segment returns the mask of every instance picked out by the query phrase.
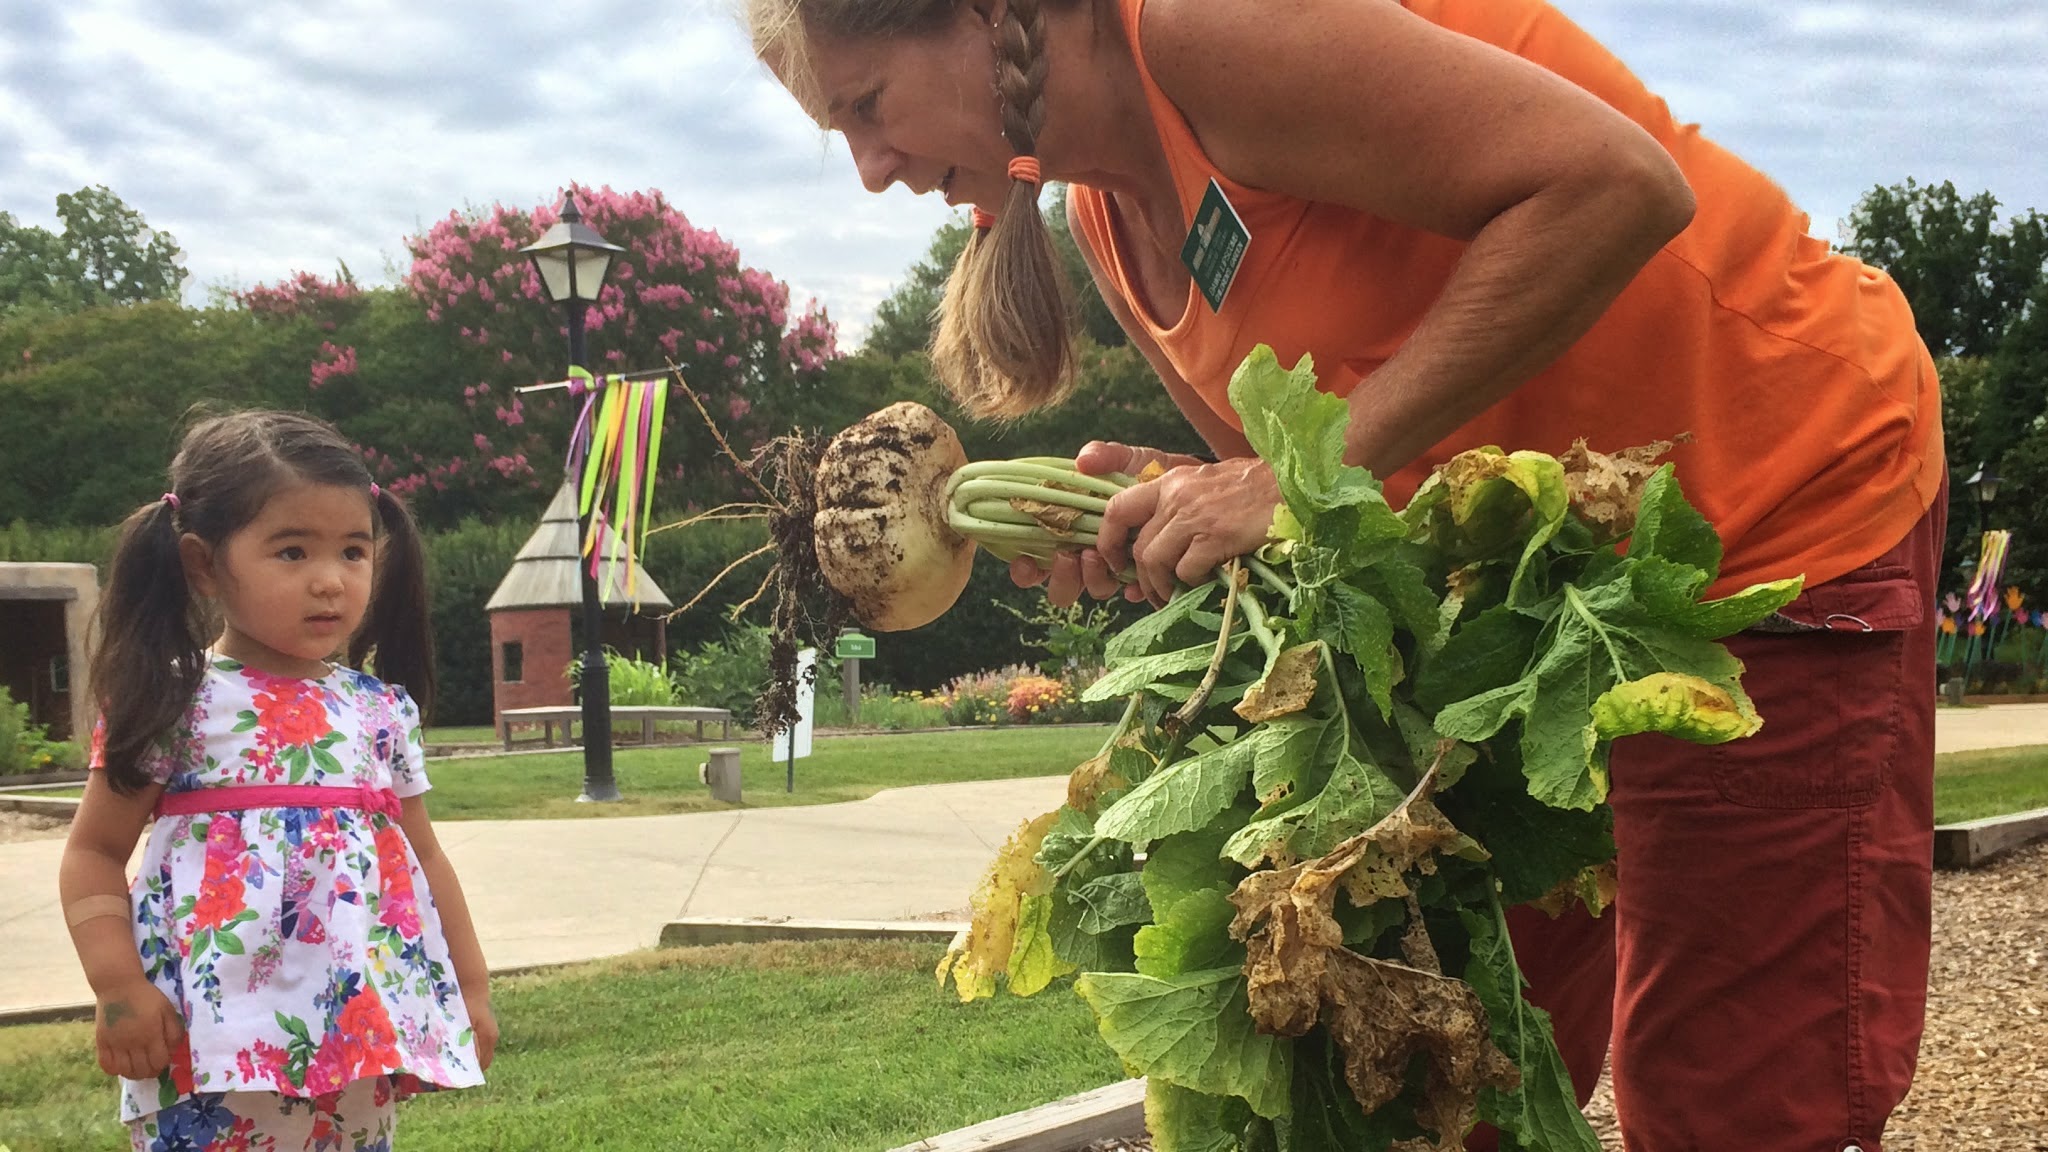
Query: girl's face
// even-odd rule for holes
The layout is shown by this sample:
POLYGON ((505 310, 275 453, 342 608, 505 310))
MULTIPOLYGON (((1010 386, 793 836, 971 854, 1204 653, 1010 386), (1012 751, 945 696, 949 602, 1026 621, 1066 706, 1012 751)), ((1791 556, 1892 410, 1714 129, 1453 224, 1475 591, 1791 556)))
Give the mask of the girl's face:
POLYGON ((374 536, 371 504, 366 491, 351 487, 300 483, 274 494, 254 519, 215 549, 189 533, 180 542, 188 578, 195 590, 219 602, 226 625, 216 649, 224 656, 277 675, 312 677, 327 672, 327 659, 339 651, 360 625, 368 604, 374 571, 374 536))
POLYGON ((939 191, 949 204, 999 205, 1010 184, 1005 168, 1014 151, 1002 135, 990 24, 974 4, 960 3, 942 28, 926 33, 860 38, 813 37, 810 61, 822 106, 810 110, 828 127, 844 134, 865 187, 877 194, 898 181, 917 194, 939 191))

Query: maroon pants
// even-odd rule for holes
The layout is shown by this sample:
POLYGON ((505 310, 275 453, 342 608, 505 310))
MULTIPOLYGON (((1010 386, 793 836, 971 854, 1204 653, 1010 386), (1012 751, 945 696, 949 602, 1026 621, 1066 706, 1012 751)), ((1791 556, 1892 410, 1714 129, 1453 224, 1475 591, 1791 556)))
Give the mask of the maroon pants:
MULTIPOLYGON (((1612 1038, 1616 1108, 1629 1152, 1878 1152, 1885 1121, 1911 1085, 1923 1026, 1930 949, 1935 635, 1933 619, 1946 493, 1906 539, 1872 564, 1807 592, 1784 612, 1813 631, 1740 634, 1725 641, 1746 666, 1743 681, 1766 723, 1750 738, 1706 748, 1659 736, 1628 737, 1613 747, 1611 797, 1619 855, 1618 903, 1599 920, 1580 912, 1554 921, 1526 907, 1510 913, 1511 933, 1535 1003, 1549 1010, 1582 1105, 1597 1080, 1612 1038)), ((1492 1148, 1491 1131, 1476 1134, 1470 1148, 1492 1148)))

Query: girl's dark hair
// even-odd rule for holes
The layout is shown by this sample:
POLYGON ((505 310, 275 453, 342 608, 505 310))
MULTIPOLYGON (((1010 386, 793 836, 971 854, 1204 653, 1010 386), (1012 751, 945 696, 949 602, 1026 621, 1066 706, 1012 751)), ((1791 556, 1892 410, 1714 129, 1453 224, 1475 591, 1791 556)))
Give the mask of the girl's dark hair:
MULTIPOLYGON (((190 592, 180 553, 180 536, 191 533, 219 553, 231 536, 254 520, 272 494, 300 483, 362 488, 368 496, 374 483, 359 451, 331 425, 303 414, 256 409, 207 419, 189 429, 169 469, 171 497, 138 507, 124 522, 99 607, 98 642, 91 667, 92 689, 105 724, 102 759, 111 786, 130 794, 150 783, 142 762, 145 753, 183 718, 202 682, 208 622, 190 592)), ((373 655, 377 676, 407 689, 424 713, 431 707, 435 683, 421 540, 413 520, 399 498, 380 489, 372 500, 382 533, 370 607, 361 630, 348 643, 348 661, 359 666, 373 655)))

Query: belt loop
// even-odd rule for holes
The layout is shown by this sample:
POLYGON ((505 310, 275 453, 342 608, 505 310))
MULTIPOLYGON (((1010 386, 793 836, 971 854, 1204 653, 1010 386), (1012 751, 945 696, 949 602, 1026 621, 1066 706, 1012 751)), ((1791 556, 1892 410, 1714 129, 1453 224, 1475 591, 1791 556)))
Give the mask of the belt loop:
POLYGON ((1832 613, 1825 617, 1824 623, 1830 630, 1843 631, 1855 631, 1865 633, 1875 632, 1875 628, 1871 624, 1857 616, 1845 613, 1832 613), (1855 626, 1851 628, 1836 628, 1836 621, 1846 621, 1851 623, 1855 626))

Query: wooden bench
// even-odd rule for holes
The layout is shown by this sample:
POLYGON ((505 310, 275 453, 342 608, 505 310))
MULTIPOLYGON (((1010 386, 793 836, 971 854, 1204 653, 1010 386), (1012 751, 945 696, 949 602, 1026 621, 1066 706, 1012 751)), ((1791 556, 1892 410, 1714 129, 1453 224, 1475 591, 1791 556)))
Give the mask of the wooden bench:
MULTIPOLYGON (((616 732, 619 721, 638 719, 642 743, 652 744, 656 725, 660 721, 694 721, 696 740, 705 740, 705 722, 716 721, 721 725, 720 739, 730 739, 731 715, 728 709, 705 707, 667 706, 614 706, 610 711, 616 732)), ((511 727, 514 723, 543 725, 545 744, 554 745, 554 725, 561 724, 563 743, 573 743, 573 728, 582 718, 582 707, 574 705, 504 709, 498 717, 498 734, 507 751, 512 748, 511 727)))

